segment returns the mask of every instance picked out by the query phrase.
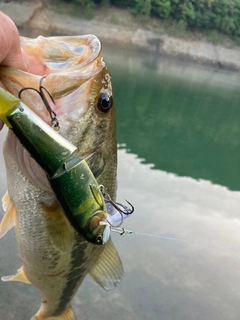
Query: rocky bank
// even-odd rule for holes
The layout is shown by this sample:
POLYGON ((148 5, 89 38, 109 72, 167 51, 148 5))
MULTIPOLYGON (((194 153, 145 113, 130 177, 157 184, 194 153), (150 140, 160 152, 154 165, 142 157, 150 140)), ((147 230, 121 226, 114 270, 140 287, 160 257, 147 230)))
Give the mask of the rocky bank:
POLYGON ((195 41, 189 41, 178 39, 165 35, 159 35, 152 32, 144 30, 140 28, 135 29, 107 23, 99 20, 86 20, 75 18, 65 15, 58 14, 52 7, 47 6, 45 2, 25 1, 21 2, 8 1, 0 3, 0 10, 10 16, 21 31, 22 29, 24 33, 34 37, 39 34, 46 35, 75 35, 92 33, 99 37, 101 41, 115 44, 121 46, 135 47, 161 56, 167 56, 173 58, 186 60, 200 64, 207 64, 216 66, 220 68, 231 69, 236 71, 240 71, 240 48, 229 49, 219 45, 217 46, 205 42, 195 41))

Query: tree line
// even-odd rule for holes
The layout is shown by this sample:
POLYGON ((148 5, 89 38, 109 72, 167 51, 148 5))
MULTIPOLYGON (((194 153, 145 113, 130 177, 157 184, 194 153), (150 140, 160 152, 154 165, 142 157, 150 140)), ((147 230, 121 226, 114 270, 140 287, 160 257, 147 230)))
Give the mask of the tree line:
POLYGON ((176 21, 188 28, 208 29, 217 30, 233 36, 240 36, 240 0, 62 0, 62 1, 75 3, 85 7, 89 6, 93 7, 99 5, 111 5, 123 8, 128 8, 132 13, 140 18, 147 19, 153 16, 162 19, 171 19, 176 21))

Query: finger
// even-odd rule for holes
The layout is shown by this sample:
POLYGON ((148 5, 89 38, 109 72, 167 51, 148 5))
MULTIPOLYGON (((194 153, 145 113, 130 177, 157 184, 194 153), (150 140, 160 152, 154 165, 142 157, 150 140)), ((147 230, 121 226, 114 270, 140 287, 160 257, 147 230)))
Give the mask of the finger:
POLYGON ((0 63, 3 65, 9 66, 20 69, 26 71, 28 70, 28 63, 26 55, 23 52, 20 46, 20 41, 19 34, 17 28, 11 19, 2 12, 0 10, 0 63))

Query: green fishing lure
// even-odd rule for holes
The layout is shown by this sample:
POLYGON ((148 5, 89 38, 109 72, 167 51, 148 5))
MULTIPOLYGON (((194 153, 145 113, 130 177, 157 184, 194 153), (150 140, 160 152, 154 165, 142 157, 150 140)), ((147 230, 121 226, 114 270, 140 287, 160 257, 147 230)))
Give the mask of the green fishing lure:
POLYGON ((25 105, 21 100, 12 95, 4 89, 0 88, 0 117, 4 122, 15 134, 19 140, 35 160, 44 170, 52 188, 67 218, 76 231, 80 233, 86 240, 94 244, 100 245, 104 244, 108 241, 110 234, 110 225, 100 223, 107 219, 108 215, 105 203, 95 178, 86 161, 74 154, 77 148, 64 138, 48 125, 25 105))

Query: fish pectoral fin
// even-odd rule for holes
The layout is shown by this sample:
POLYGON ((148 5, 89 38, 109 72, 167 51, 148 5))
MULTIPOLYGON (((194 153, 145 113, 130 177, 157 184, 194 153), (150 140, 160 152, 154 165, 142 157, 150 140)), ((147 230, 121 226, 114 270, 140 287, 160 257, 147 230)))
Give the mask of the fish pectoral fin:
POLYGON ((121 260, 113 243, 112 242, 111 237, 104 246, 104 248, 97 261, 94 266, 90 269, 89 273, 98 284, 107 291, 116 288, 121 281, 123 277, 123 268, 121 260))
POLYGON ((6 211, 11 201, 10 194, 9 196, 8 190, 7 190, 2 199, 2 206, 4 211, 6 211))
POLYGON ((16 217, 17 213, 16 208, 9 195, 7 190, 2 200, 3 206, 4 211, 5 209, 5 213, 0 224, 0 238, 2 238, 15 224, 16 217))
POLYGON ((25 282, 23 283, 31 284, 31 283, 27 278, 24 271, 23 267, 21 267, 17 272, 15 275, 8 276, 4 276, 0 279, 4 282, 13 281, 25 282))
POLYGON ((43 204, 43 211, 45 212, 46 216, 46 224, 51 243, 54 247, 62 252, 66 252, 72 249, 73 243, 74 232, 72 227, 65 216, 61 208, 58 203, 56 203, 52 206, 47 206, 43 204))
POLYGON ((71 306, 68 309, 61 314, 57 316, 48 317, 46 318, 41 315, 41 311, 38 312, 35 316, 30 319, 33 320, 43 320, 41 319, 50 320, 76 320, 74 313, 71 306))

